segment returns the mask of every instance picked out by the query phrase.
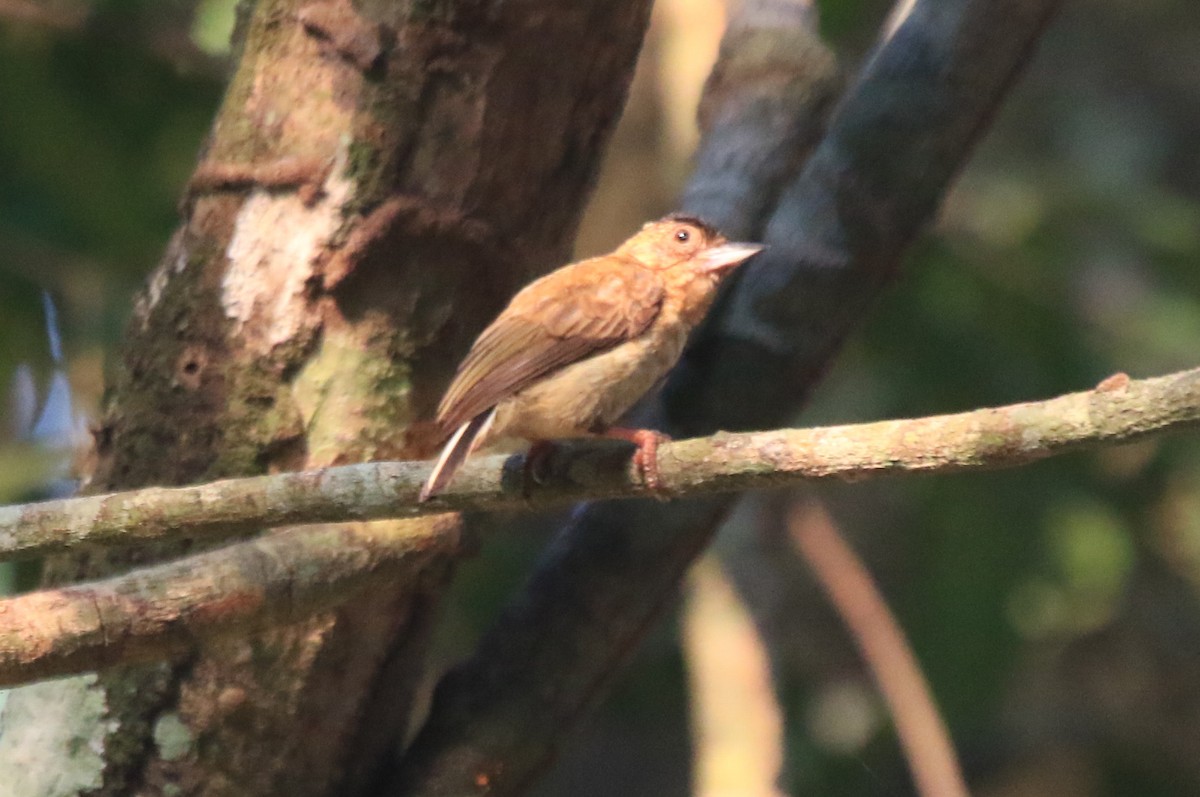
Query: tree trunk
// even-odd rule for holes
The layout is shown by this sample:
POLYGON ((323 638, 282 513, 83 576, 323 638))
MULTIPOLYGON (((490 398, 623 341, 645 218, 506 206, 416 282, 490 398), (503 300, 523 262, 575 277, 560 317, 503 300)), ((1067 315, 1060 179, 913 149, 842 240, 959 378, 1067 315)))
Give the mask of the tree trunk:
MULTIPOLYGON (((535 0, 500 3, 260 0, 245 24, 243 53, 184 202, 184 220, 138 301, 97 443, 100 463, 93 488, 111 490, 376 459, 425 457, 436 442, 425 420, 468 341, 522 282, 564 260, 604 143, 621 108, 648 16, 649 0, 546 5, 535 0)), ((11 797, 80 794, 324 795, 356 792, 406 730, 433 614, 453 561, 432 555, 420 578, 367 591, 340 609, 250 638, 200 645, 169 662, 40 684, 9 693, 0 740, 0 782, 11 797)), ((50 583, 94 577, 196 548, 185 544, 60 558, 48 565, 50 583)), ((457 517, 441 516, 407 522, 453 528, 457 517)))

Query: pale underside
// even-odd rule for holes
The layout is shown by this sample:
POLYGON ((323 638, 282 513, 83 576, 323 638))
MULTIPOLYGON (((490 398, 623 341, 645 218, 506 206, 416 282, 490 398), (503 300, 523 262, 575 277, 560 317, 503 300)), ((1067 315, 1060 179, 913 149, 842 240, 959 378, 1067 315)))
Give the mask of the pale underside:
POLYGON ((664 377, 681 355, 688 331, 680 323, 653 325, 643 336, 570 365, 501 401, 496 406, 494 419, 479 445, 506 438, 537 440, 592 436, 614 423, 642 396, 648 392, 664 377))

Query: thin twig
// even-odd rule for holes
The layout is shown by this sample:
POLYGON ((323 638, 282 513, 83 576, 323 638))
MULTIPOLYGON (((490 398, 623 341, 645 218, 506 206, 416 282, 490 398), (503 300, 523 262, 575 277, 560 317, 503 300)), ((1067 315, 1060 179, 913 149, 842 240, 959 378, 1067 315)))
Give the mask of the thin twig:
POLYGON ((907 640, 866 568, 823 511, 807 512, 797 506, 789 520, 789 535, 809 564, 852 635, 888 706, 920 794, 924 797, 967 797, 969 793, 950 738, 907 640))

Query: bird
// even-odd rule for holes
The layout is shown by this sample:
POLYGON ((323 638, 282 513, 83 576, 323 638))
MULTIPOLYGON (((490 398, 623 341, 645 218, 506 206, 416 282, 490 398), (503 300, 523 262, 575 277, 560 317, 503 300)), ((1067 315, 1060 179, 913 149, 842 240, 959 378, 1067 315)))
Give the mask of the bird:
POLYGON ((437 409, 436 422, 448 439, 418 497, 421 503, 444 491, 468 457, 477 449, 503 439, 522 438, 533 444, 526 458, 526 475, 534 459, 558 439, 604 437, 622 439, 635 444, 634 462, 646 488, 660 490, 656 448, 667 437, 651 429, 628 429, 613 424, 665 376, 679 358, 690 333, 704 317, 724 277, 765 247, 756 243, 729 242, 715 227, 697 216, 675 213, 646 224, 611 253, 566 265, 525 286, 475 341, 458 368, 437 409))

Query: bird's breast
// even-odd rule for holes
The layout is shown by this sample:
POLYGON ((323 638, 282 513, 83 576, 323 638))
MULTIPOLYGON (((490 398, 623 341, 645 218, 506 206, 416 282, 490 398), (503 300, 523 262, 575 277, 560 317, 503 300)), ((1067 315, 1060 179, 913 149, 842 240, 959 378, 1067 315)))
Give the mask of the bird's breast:
POLYGON ((642 336, 567 366, 498 404, 492 437, 522 437, 528 439, 548 439, 588 436, 590 430, 612 424, 665 375, 679 358, 687 337, 687 329, 679 324, 654 325, 642 336))

